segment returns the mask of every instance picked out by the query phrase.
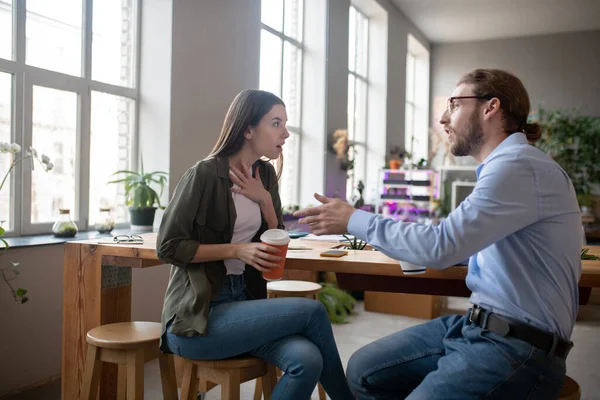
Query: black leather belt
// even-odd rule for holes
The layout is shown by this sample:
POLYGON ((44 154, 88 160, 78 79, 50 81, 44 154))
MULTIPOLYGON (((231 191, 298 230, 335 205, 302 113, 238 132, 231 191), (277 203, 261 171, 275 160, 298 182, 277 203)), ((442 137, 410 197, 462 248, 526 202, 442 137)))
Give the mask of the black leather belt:
POLYGON ((544 351, 549 354, 565 359, 573 346, 573 343, 560 338, 553 334, 525 324, 515 324, 498 315, 492 313, 476 305, 474 305, 467 313, 468 320, 485 330, 493 332, 502 336, 510 336, 524 341, 544 351))

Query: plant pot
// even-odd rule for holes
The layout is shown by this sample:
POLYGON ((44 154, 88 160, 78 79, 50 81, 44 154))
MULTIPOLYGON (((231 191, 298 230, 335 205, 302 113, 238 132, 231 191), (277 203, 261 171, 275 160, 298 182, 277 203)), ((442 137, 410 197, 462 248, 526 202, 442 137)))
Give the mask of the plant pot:
POLYGON ((395 170, 401 169, 400 168, 402 164, 402 161, 397 159, 391 159, 389 165, 390 165, 390 169, 395 170))
POLYGON ((156 207, 151 207, 149 208, 143 208, 137 209, 129 208, 130 222, 132 230, 141 231, 152 231, 153 225, 156 209, 156 207))

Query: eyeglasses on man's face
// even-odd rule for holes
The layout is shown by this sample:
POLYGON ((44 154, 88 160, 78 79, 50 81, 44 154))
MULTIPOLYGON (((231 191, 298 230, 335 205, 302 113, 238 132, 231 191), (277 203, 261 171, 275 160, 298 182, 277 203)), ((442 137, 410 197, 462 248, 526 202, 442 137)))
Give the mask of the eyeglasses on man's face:
POLYGON ((456 101, 454 100, 461 99, 470 99, 489 100, 491 99, 495 96, 491 95, 482 95, 480 96, 455 96, 448 98, 447 103, 447 110, 448 114, 450 114, 454 112, 457 106, 456 101))
POLYGON ((116 243, 143 243, 143 239, 141 236, 134 234, 130 235, 120 234, 122 235, 117 235, 113 237, 113 241, 116 243))

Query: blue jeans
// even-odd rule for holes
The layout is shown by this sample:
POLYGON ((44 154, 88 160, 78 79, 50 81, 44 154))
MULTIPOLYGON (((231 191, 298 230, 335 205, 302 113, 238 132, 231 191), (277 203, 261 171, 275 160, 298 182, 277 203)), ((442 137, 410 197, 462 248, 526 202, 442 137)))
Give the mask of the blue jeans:
POLYGON ((212 302, 206 336, 186 337, 171 334, 167 328, 166 343, 175 354, 192 359, 208 360, 228 358, 243 354, 247 354, 262 358, 286 372, 276 385, 271 399, 306 400, 310 396, 319 380, 328 394, 334 400, 354 399, 346 382, 344 372, 326 310, 319 301, 302 298, 283 298, 263 300, 246 300, 243 275, 229 275, 222 288, 219 298, 212 302))
POLYGON ((469 322, 465 316, 451 315, 435 319, 424 324, 406 329, 376 341, 358 350, 350 359, 347 370, 347 376, 352 391, 357 399, 463 400, 486 399, 545 400, 557 398, 563 383, 566 369, 565 360, 545 352, 519 339, 501 336, 481 328, 469 322))

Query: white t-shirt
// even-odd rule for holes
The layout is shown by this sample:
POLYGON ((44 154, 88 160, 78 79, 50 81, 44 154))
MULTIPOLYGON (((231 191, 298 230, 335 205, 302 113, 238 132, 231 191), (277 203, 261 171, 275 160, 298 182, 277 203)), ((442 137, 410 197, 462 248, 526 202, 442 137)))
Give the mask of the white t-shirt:
MULTIPOLYGON (((254 202, 243 195, 232 192, 233 199, 235 206, 237 216, 234 227, 231 243, 249 243, 259 230, 261 225, 261 212, 258 203, 254 202)), ((241 275, 245 269, 245 263, 238 259, 226 259, 224 261, 228 275, 241 275)), ((235 183, 232 187, 239 188, 235 183)))

